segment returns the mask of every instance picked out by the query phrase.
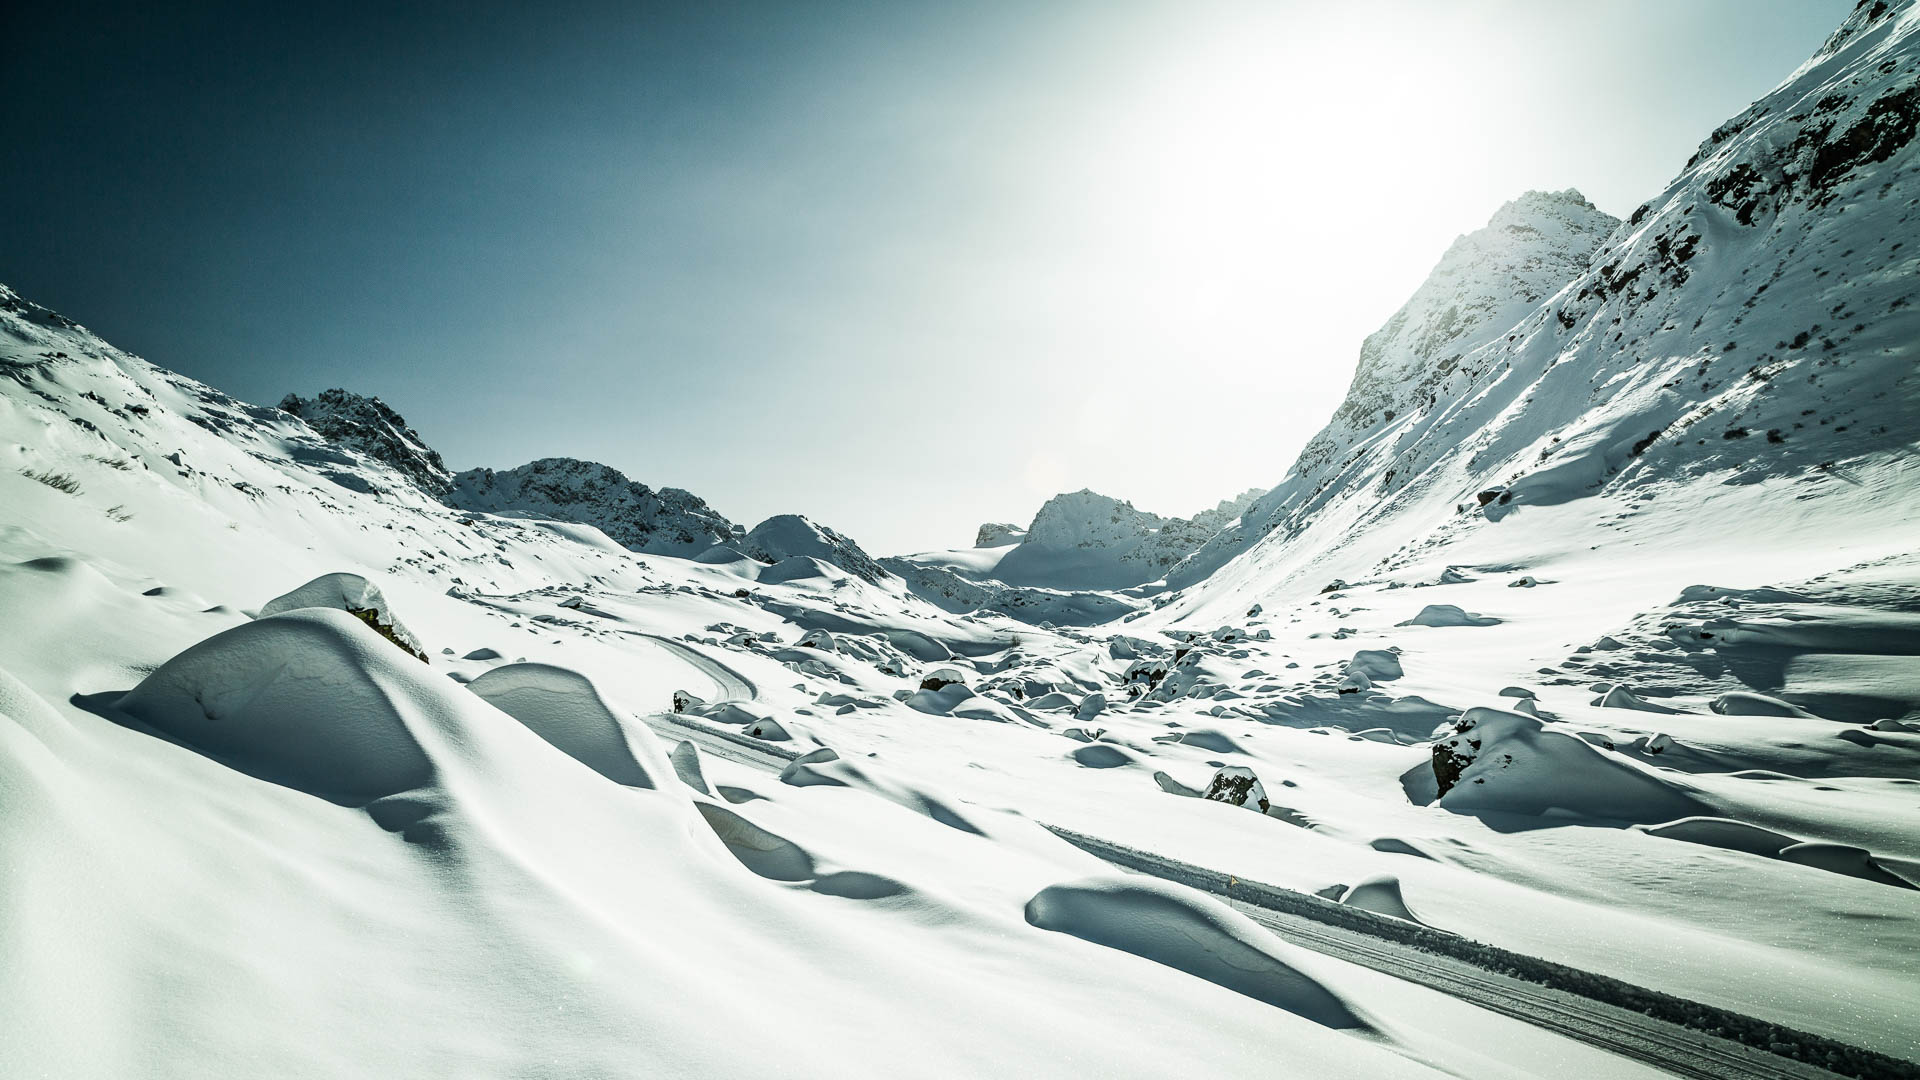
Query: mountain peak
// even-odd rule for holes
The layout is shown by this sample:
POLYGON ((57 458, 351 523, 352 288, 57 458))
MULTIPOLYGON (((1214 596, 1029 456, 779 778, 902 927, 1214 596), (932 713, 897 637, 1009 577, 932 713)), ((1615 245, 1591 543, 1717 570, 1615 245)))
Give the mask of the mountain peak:
POLYGON ((608 465, 566 457, 542 458, 511 470, 473 469, 454 476, 446 501, 459 508, 487 512, 526 513, 591 524, 628 549, 647 553, 690 556, 734 537, 736 527, 697 496, 677 488, 652 489, 608 465))
POLYGON ((782 514, 766 519, 745 535, 741 548, 750 556, 768 563, 777 563, 788 558, 809 557, 838 566, 869 582, 877 583, 893 576, 891 572, 873 559, 849 537, 799 514, 782 514))
POLYGON ((334 387, 307 399, 290 393, 278 404, 281 410, 303 419, 318 435, 383 463, 410 479, 425 492, 437 497, 446 494, 452 479, 439 453, 426 445, 425 441, 397 412, 376 397, 368 397, 334 387))

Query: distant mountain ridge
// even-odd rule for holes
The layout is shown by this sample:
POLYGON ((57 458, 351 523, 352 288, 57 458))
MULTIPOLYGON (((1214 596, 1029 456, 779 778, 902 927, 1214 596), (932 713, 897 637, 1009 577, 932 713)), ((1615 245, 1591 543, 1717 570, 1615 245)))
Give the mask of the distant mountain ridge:
POLYGON ((629 549, 646 553, 690 557, 717 544, 731 542, 742 531, 695 494, 676 488, 652 489, 608 465, 569 458, 543 458, 507 471, 480 467, 454 475, 446 501, 455 508, 496 513, 526 513, 592 524, 629 549))
POLYGON ((1262 493, 1255 488, 1187 518, 1169 518, 1137 509, 1129 502, 1083 489, 1049 498, 1026 528, 1004 523, 985 523, 978 529, 973 550, 886 558, 880 562, 921 598, 951 611, 994 611, 1032 622, 1080 626, 1107 622, 1140 611, 1145 589, 1231 522, 1262 493))

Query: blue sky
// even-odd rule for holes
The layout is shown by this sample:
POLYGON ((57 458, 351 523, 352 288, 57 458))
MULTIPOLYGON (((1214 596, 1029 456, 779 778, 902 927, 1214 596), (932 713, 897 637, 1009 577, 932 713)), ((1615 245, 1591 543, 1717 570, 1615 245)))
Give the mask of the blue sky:
POLYGON ((565 454, 608 462, 649 484, 687 487, 739 522, 803 511, 882 553, 965 544, 980 520, 1026 520, 1049 493, 1088 486, 1163 513, 1189 513, 1245 487, 1273 485, 1343 394, 1362 337, 1398 307, 1449 242, 1525 189, 1576 187, 1617 216, 1658 191, 1711 129, 1784 78, 1847 12, 1845 0, 1614 0, 1579 4, 1118 2, 459 6, 263 6, 43 5, 10 17, 8 63, 0 66, 2 279, 145 357, 259 403, 339 385, 388 400, 459 468, 565 454))

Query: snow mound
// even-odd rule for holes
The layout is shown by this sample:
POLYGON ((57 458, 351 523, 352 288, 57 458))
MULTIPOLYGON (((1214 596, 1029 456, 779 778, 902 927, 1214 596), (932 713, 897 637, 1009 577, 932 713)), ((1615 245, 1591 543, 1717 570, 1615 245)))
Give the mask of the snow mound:
POLYGON ((524 724, 550 744, 614 782, 633 787, 657 789, 665 777, 673 774, 650 733, 633 727, 612 708, 589 678, 573 670, 548 664, 523 662, 494 667, 467 684, 467 689, 496 708, 524 724))
POLYGON ((923 815, 941 824, 971 834, 986 835, 986 830, 948 797, 920 783, 897 776, 873 762, 857 762, 840 758, 833 750, 823 748, 798 758, 781 773, 781 782, 798 787, 844 787, 869 793, 923 815))
POLYGON ((1660 714, 1677 714, 1677 710, 1648 701, 1635 694, 1625 686, 1617 685, 1610 685, 1589 703, 1595 707, 1621 709, 1660 714))
POLYGON ((1655 836, 1773 858, 1784 848, 1800 842, 1794 837, 1740 821, 1717 817, 1695 816, 1656 825, 1636 826, 1637 830, 1655 836))
POLYGON ((1899 860, 1884 861, 1869 850, 1848 844, 1803 841, 1793 836, 1732 819, 1696 816, 1656 825, 1634 826, 1638 830, 1650 835, 1790 862, 1821 870, 1900 888, 1915 888, 1914 883, 1895 871, 1899 860))
POLYGON ((1026 920, 1032 925, 1128 953, 1179 970, 1333 1029, 1369 1029, 1368 1023, 1330 989, 1289 963, 1283 945, 1248 919, 1190 890, 1148 879, 1098 876, 1050 886, 1034 896, 1025 907, 1026 920))
POLYGON ((1791 845, 1780 850, 1777 858, 1826 871, 1902 888, 1915 888, 1913 884, 1885 870, 1869 850, 1852 845, 1822 842, 1805 842, 1791 845))
POLYGON ((455 714, 462 689, 398 654, 361 621, 339 610, 309 606, 239 626, 203 641, 168 661, 117 702, 117 709, 250 775, 353 806, 430 783, 435 772, 414 731, 424 719, 455 714))
POLYGON ((1067 755, 1081 767, 1093 769, 1117 768, 1129 765, 1135 761, 1134 757, 1121 748, 1102 742, 1095 742, 1075 749, 1067 755))
POLYGON ((677 776, 689 787, 703 794, 711 795, 712 791, 705 779, 698 749, 693 742, 683 740, 675 745, 668 757, 677 776))
POLYGON ((328 608, 345 611, 357 617, 407 651, 425 662, 426 656, 419 640, 400 622, 379 587, 360 575, 342 572, 322 575, 291 591, 268 601, 260 610, 261 617, 267 617, 303 608, 328 608))
POLYGON ((1716 697, 1708 706, 1713 713, 1724 715, 1794 717, 1812 718, 1813 714, 1793 704, 1770 696, 1749 692, 1727 692, 1716 697))
POLYGON ((1400 879, 1395 875, 1383 874, 1367 878, 1348 888, 1340 895, 1339 902, 1387 916, 1415 923, 1423 923, 1410 909, 1404 900, 1400 879))
POLYGON ((942 683, 938 690, 914 690, 905 700, 907 706, 917 711, 934 715, 950 715, 976 694, 963 683, 942 683))
POLYGON ((1538 717, 1488 708, 1472 708, 1456 723, 1454 733, 1434 744, 1434 772, 1440 788, 1440 806, 1459 811, 1498 811, 1534 815, 1572 816, 1616 821, 1651 822, 1698 814, 1703 807, 1687 789, 1628 760, 1599 750, 1580 738, 1548 728, 1538 717))
POLYGON ((1388 681, 1400 678, 1404 675, 1398 651, 1390 649, 1356 651, 1346 670, 1363 674, 1372 682, 1388 681))
POLYGON ((1480 627, 1495 625, 1502 621, 1497 618, 1468 612, 1456 605, 1446 604, 1432 604, 1424 607, 1412 618, 1395 625, 1402 626, 1447 627, 1464 626, 1480 627))
POLYGON ((754 719, 743 728, 743 734, 749 737, 770 741, 787 741, 792 739, 793 735, 787 726, 769 716, 754 719))

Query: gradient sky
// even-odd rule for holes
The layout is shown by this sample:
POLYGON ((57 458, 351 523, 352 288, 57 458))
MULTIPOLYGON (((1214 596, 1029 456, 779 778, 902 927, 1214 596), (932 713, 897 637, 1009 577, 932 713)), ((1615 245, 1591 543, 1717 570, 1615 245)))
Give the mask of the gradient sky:
POLYGON ((35 4, 9 15, 0 81, 0 280, 88 325, 116 344, 257 403, 337 385, 386 399, 459 469, 563 454, 609 462, 648 484, 687 487, 742 524, 794 510, 848 532, 877 554, 966 544, 982 520, 1026 521, 1050 493, 1089 486, 1159 512, 1187 514, 1248 486, 1272 486, 1343 396, 1361 339, 1396 309, 1451 241, 1524 189, 1577 187, 1616 216, 1658 191, 1711 129, 1772 87, 1812 52, 1852 5, 1846 0, 1589 0, 1581 3, 1019 0, 999 3, 393 5, 406 7, 35 4))

